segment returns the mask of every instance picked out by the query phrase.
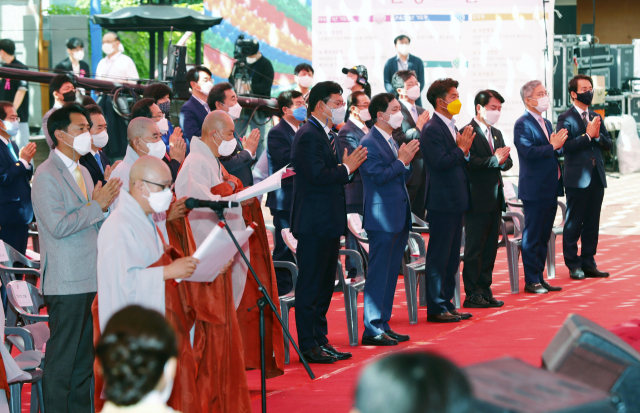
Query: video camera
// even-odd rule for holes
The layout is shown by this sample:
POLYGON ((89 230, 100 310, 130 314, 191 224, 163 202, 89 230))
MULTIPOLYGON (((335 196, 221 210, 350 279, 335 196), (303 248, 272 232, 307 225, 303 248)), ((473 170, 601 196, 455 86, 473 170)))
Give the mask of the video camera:
POLYGON ((234 51, 234 58, 237 60, 242 61, 246 63, 246 57, 254 55, 259 52, 259 44, 257 40, 253 39, 246 39, 242 33, 236 41, 234 51))

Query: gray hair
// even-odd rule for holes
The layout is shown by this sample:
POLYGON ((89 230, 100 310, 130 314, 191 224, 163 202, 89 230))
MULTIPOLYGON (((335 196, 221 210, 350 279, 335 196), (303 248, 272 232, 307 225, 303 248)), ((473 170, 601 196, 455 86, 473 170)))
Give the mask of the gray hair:
POLYGON ((524 102, 526 98, 530 98, 532 95, 535 88, 536 88, 543 83, 542 82, 538 80, 533 80, 524 84, 521 89, 520 92, 521 97, 523 101, 524 102))

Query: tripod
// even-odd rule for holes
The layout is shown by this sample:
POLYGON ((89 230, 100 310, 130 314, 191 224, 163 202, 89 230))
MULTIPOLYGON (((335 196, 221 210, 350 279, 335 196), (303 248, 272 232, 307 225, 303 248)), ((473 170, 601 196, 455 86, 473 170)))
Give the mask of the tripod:
POLYGON ((265 361, 265 308, 268 304, 282 327, 284 332, 293 346, 311 379, 315 379, 315 376, 291 335, 288 328, 284 326, 283 322, 271 298, 250 263, 226 222, 224 215, 224 208, 220 207, 210 207, 217 215, 220 221, 224 223, 224 226, 258 285, 258 289, 263 296, 257 300, 257 306, 259 310, 259 326, 261 365, 261 384, 262 412, 266 413, 266 384, 265 361))

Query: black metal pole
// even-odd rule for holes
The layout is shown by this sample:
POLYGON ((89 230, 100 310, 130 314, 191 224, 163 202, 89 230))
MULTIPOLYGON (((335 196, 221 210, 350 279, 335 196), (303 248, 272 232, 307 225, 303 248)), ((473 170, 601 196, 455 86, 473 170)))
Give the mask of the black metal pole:
POLYGON ((265 345, 265 314, 264 309, 268 304, 263 296, 257 302, 258 307, 260 315, 259 322, 259 328, 261 351, 261 384, 262 406, 262 412, 266 413, 266 375, 265 370, 266 366, 265 345))
POLYGON ((195 34, 195 64, 197 65, 201 65, 202 63, 202 55, 203 51, 202 40, 202 32, 198 30, 195 34))
POLYGON ((164 80, 164 73, 163 75, 164 69, 163 63, 164 57, 164 31, 158 31, 158 51, 157 49, 158 57, 158 77, 156 77, 160 80, 164 80))
POLYGON ((149 40, 149 78, 154 79, 155 70, 156 52, 156 38, 155 40, 156 32, 151 30, 149 40))

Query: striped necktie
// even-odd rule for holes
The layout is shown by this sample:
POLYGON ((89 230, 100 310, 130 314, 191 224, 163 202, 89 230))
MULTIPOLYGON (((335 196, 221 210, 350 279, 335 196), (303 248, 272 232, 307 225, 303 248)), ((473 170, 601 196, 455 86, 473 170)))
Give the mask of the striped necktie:
POLYGON ((587 117, 587 111, 584 111, 582 114, 583 124, 584 122, 585 127, 588 125, 589 121, 587 117))
POLYGON ((333 151, 334 156, 338 157, 337 156, 337 154, 335 140, 335 135, 331 130, 328 135, 331 147, 333 151))

